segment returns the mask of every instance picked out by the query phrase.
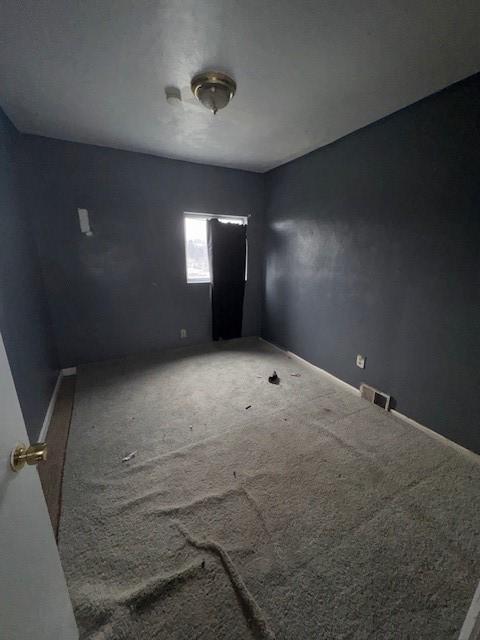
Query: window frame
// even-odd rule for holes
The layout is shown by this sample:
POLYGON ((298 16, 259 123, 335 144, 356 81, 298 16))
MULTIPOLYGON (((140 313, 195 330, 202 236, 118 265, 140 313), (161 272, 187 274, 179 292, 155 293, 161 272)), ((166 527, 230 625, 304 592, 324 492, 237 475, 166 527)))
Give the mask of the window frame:
MULTIPOLYGON (((242 216, 227 214, 211 214, 195 212, 185 211, 183 215, 184 237, 185 259, 185 278, 187 284, 211 284, 211 275, 209 271, 208 279, 204 278, 189 278, 188 271, 187 238, 185 225, 187 218, 189 218, 206 221, 210 219, 228 220, 229 219, 238 221, 238 223, 248 225, 248 218, 251 216, 242 216)), ((248 239, 247 237, 246 252, 245 282, 247 281, 248 267, 248 239)))

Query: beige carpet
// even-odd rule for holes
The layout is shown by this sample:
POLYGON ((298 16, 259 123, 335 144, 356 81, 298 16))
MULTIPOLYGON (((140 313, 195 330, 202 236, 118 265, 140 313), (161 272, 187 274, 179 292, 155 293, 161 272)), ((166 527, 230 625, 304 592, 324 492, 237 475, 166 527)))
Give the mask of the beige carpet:
POLYGON ((180 640, 315 639, 456 639, 480 575, 480 464, 359 399, 323 375, 254 339, 176 351, 162 357, 94 365, 80 369, 64 479, 64 501, 60 532, 60 550, 82 638, 99 640, 168 639, 180 640), (267 382, 274 368, 282 380, 277 387, 267 382), (127 463, 121 459, 134 451, 138 453, 127 463))

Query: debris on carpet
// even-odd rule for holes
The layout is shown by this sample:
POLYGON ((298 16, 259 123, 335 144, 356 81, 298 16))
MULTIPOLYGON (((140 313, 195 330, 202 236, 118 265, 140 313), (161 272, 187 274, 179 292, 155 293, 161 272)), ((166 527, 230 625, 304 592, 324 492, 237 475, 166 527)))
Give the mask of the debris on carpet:
POLYGON ((277 385, 279 385, 280 381, 280 379, 277 374, 276 371, 273 371, 273 373, 268 379, 269 383, 277 385))
POLYGON ((245 407, 245 410, 247 410, 251 408, 252 406, 253 405, 249 405, 245 407))
POLYGON ((138 451, 134 451, 124 457, 123 459, 122 457, 122 462, 127 462, 134 458, 136 456, 137 452, 138 451))

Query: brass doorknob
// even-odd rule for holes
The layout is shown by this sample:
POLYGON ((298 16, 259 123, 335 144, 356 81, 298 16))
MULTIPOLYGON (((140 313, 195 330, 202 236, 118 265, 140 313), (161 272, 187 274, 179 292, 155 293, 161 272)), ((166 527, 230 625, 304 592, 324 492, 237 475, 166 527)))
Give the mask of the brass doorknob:
POLYGON ((47 444, 43 442, 41 443, 36 443, 27 447, 26 445, 22 443, 16 446, 14 450, 11 452, 10 463, 13 471, 18 471, 22 469, 25 464, 31 465, 35 465, 42 461, 47 461, 47 444))

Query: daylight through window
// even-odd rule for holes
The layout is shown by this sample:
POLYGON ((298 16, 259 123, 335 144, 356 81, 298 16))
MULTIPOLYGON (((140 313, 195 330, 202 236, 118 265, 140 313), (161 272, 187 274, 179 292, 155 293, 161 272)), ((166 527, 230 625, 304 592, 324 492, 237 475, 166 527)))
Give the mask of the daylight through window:
MULTIPOLYGON (((208 257, 207 240, 207 223, 208 217, 204 217, 192 214, 190 215, 185 215, 185 235, 186 257, 186 270, 188 283, 206 283, 210 282, 210 273, 208 257)), ((246 218, 232 216, 218 219, 223 223, 244 224, 247 222, 246 218)))
POLYGON ((187 282, 209 282, 210 280, 207 245, 207 232, 206 219, 198 218, 193 217, 185 217, 186 264, 187 268, 187 282))

